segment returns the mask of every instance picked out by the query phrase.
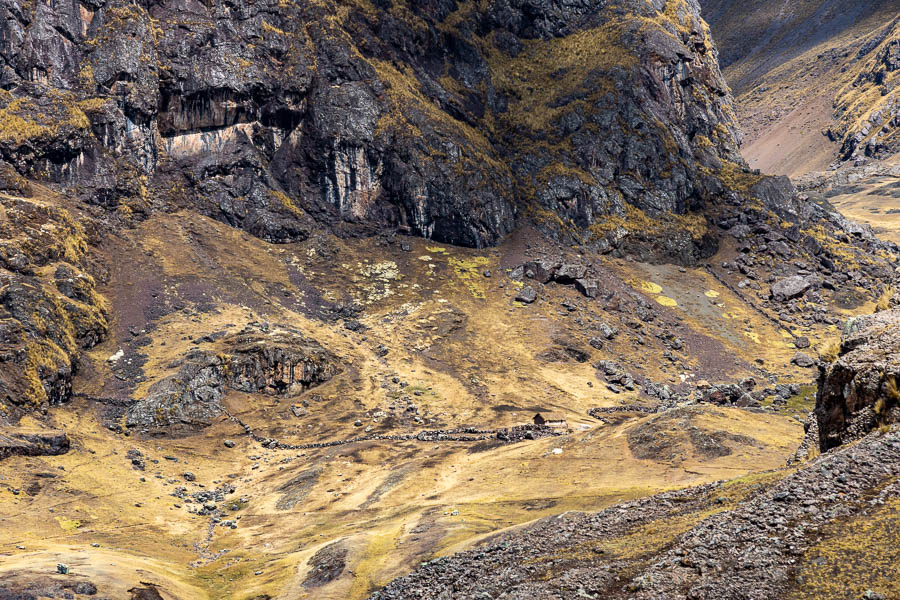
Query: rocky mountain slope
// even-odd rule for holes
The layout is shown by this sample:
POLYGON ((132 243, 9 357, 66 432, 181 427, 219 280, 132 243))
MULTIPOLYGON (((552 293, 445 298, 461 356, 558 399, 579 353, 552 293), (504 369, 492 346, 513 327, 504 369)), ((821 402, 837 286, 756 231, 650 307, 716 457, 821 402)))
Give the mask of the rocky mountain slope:
MULTIPOLYGON (((181 2, 137 4, 131 2, 42 4, 11 2, 0 6, 0 89, 0 170, 6 190, 17 199, 27 195, 19 179, 38 179, 82 202, 60 210, 58 220, 77 210, 75 227, 106 232, 135 225, 155 211, 195 210, 274 243, 302 241, 321 226, 342 236, 393 230, 475 248, 494 244, 525 220, 562 240, 587 243, 600 249, 629 248, 645 256, 691 262, 714 253, 718 240, 708 225, 726 189, 750 197, 757 179, 746 174, 735 143, 736 127, 714 49, 694 3, 674 0, 654 3, 617 2, 575 7, 515 5, 398 4, 283 2, 230 7, 181 2)), ((71 250, 59 278, 79 277, 80 298, 55 299, 50 320, 32 321, 33 306, 47 299, 11 297, 3 304, 25 328, 8 335, 17 355, 4 382, 10 404, 65 400, 78 352, 104 336, 103 303, 89 292, 105 265, 88 274, 79 262, 88 248, 80 241, 71 250)), ((56 257, 29 257, 11 246, 6 261, 12 273, 31 276, 29 260, 43 266, 56 257)))
POLYGON ((689 512, 706 501, 705 491, 672 491, 744 476, 722 508, 736 507, 776 480, 757 473, 782 467, 804 439, 817 365, 830 362, 844 320, 895 304, 897 248, 839 214, 823 195, 750 170, 740 158, 732 103, 694 0, 347 2, 8 2, 0 4, 0 530, 0 597, 85 595, 138 599, 363 599, 426 560, 460 551, 497 532, 568 511, 593 511, 667 491, 689 512), (537 413, 562 413, 567 429, 533 424, 537 413))
POLYGON ((895 2, 884 0, 853 2, 818 0, 806 2, 734 2, 730 0, 702 0, 703 17, 709 22, 722 56, 722 67, 736 96, 739 120, 745 132, 744 153, 751 165, 767 172, 795 175, 824 170, 835 161, 861 162, 893 158, 898 153, 898 101, 895 93, 900 43, 900 14, 895 2))
MULTIPOLYGON (((495 244, 518 225, 531 224, 557 240, 605 252, 692 264, 717 252, 724 228, 740 239, 782 221, 798 228, 788 238, 795 244, 821 220, 786 183, 749 172, 739 156, 731 104, 707 30, 693 1, 644 2, 620 1, 585 7, 478 5, 393 5, 284 3, 233 8, 187 4, 22 5, 4 4, 3 130, 0 134, 3 186, 26 217, 48 197, 39 187, 37 200, 29 200, 34 178, 64 194, 51 226, 71 230, 48 256, 40 241, 33 257, 10 238, 6 259, 10 285, 3 305, 16 329, 7 335, 10 357, 1 368, 8 405, 55 403, 67 399, 80 352, 102 340, 107 326, 104 300, 91 291, 110 267, 92 258, 86 231, 98 241, 124 227, 134 227, 154 213, 187 210, 207 215, 272 243, 302 242, 321 226, 338 235, 402 232, 475 248, 495 244)), ((817 241, 800 253, 822 254, 817 241)), ((19 218, 5 221, 19 232, 25 223, 19 218)), ((836 265, 832 251, 823 264, 829 272, 836 265)))

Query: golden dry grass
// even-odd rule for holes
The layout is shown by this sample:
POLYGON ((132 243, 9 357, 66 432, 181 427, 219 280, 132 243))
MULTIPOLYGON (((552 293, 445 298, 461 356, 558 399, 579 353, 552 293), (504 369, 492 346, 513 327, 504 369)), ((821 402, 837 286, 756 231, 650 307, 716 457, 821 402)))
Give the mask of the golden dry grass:
MULTIPOLYGON (((586 348, 589 334, 560 312, 561 302, 586 302, 572 287, 548 285, 543 290, 549 301, 525 307, 512 302, 518 288, 502 275, 507 246, 480 252, 411 239, 412 253, 377 246, 374 240, 317 239, 301 244, 271 245, 207 218, 185 214, 156 215, 109 243, 105 250, 116 257, 109 284, 101 288, 114 316, 111 338, 87 354, 88 367, 76 383, 76 391, 103 396, 113 376, 107 358, 132 339, 127 323, 148 297, 133 287, 133 272, 172 298, 189 289, 183 308, 156 318, 147 335, 145 377, 131 393, 140 398, 152 382, 172 372, 170 362, 197 346, 192 340, 216 331, 237 330, 252 321, 290 323, 344 359, 344 373, 301 398, 287 399, 231 393, 226 408, 261 433, 293 444, 358 436, 355 418, 394 433, 414 433, 424 428, 470 425, 492 428, 527 422, 535 406, 565 412, 574 431, 569 436, 507 446, 402 442, 372 442, 302 452, 264 449, 245 438, 238 426, 223 419, 190 436, 171 439, 118 436, 104 428, 97 406, 83 399, 54 410, 51 424, 69 431, 74 449, 65 456, 5 460, 6 485, 26 490, 36 472, 60 473, 31 495, 0 490, 0 522, 6 535, 0 550, 15 557, 0 564, 0 577, 26 560, 15 545, 25 545, 34 564, 64 562, 67 555, 91 556, 91 543, 100 543, 102 560, 117 564, 105 577, 156 581, 186 598, 358 598, 425 559, 463 549, 495 532, 568 510, 598 510, 618 502, 658 492, 778 467, 792 454, 804 431, 792 413, 766 414, 733 409, 698 408, 689 413, 692 425, 706 432, 752 433, 753 443, 727 442, 733 453, 716 458, 702 457, 675 431, 661 440, 680 453, 675 461, 633 458, 627 434, 645 420, 634 418, 606 426, 587 416, 587 409, 639 399, 636 393, 613 394, 598 380, 590 362, 601 358, 636 361, 653 380, 678 385, 682 372, 665 369, 660 347, 634 345, 626 331, 586 362, 548 362, 538 356, 563 336, 586 348), (235 513, 242 516, 238 530, 216 527, 207 545, 208 519, 188 513, 184 504, 170 495, 176 485, 212 487, 229 480, 250 500, 235 513), (339 324, 310 317, 315 302, 297 282, 330 300, 361 302, 366 333, 350 333, 339 324), (323 588, 303 588, 311 556, 336 540, 347 548, 347 570, 323 588), (426 422, 375 423, 372 416, 405 393, 412 398, 426 422), (289 509, 279 507, 285 484, 310 468, 316 472, 303 499, 289 509), (148 460, 146 472, 133 471, 125 453, 138 448, 148 460), (288 408, 313 394, 306 417, 295 419, 288 408), (402 391, 382 387, 394 377, 410 384, 402 391), (134 556, 149 557, 138 576, 134 556), (187 469, 198 475, 193 485, 182 480, 187 469), (389 348, 386 358, 374 353, 378 343, 389 348), (239 443, 231 451, 221 444, 228 437, 239 443), (323 258, 322 245, 334 253, 323 258)), ((726 366, 731 377, 749 376, 748 365, 761 356, 787 379, 799 375, 787 363, 794 350, 781 334, 704 271, 603 260, 611 272, 649 300, 666 297, 675 303, 659 309, 674 312, 692 333, 720 345, 685 357, 701 373, 724 355, 738 360, 726 366)), ((663 541, 672 528, 647 533, 663 541)), ((616 314, 595 316, 616 321, 616 314)))

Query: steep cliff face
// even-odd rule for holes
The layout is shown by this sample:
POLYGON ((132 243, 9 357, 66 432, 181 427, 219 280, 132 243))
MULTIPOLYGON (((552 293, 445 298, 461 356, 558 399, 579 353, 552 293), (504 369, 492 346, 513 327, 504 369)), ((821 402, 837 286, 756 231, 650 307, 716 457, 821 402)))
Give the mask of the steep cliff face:
POLYGON ((702 214, 731 185, 733 172, 744 167, 736 148, 737 129, 715 51, 695 0, 528 2, 522 0, 405 2, 349 0, 332 4, 309 0, 224 4, 176 0, 139 2, 70 0, 52 4, 9 0, 0 7, 0 157, 25 175, 60 184, 89 201, 130 214, 186 205, 272 242, 298 241, 323 224, 343 234, 366 234, 387 227, 454 244, 478 247, 494 244, 525 217, 563 238, 614 247, 633 234, 660 242, 657 254, 689 260, 714 248, 702 214))
POLYGON ((801 447, 801 456, 808 448, 823 451, 860 439, 877 427, 900 422, 900 387, 900 366, 897 362, 897 351, 900 346, 900 310, 894 309, 852 319, 846 324, 837 359, 823 369, 819 377, 816 407, 808 422, 807 442, 801 447))

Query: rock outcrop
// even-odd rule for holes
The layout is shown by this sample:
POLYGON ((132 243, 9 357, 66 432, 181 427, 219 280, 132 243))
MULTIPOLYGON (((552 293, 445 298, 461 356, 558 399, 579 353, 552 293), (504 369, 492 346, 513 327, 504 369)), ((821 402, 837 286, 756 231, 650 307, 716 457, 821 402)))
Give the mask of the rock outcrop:
POLYGON ((533 2, 498 0, 482 4, 383 2, 376 3, 260 2, 227 5, 175 0, 145 4, 117 0, 49 5, 12 0, 0 7, 0 158, 21 174, 61 184, 90 202, 109 207, 123 205, 137 217, 153 207, 188 206, 275 243, 301 240, 322 223, 343 234, 364 234, 387 227, 454 244, 479 247, 494 244, 525 217, 563 239, 614 247, 630 243, 651 247, 654 255, 691 262, 716 250, 703 212, 732 193, 752 195, 734 181, 745 168, 737 148, 739 135, 716 54, 695 0, 580 2, 533 2))
POLYGON ((886 159, 900 152, 900 98, 897 93, 897 86, 900 81, 900 15, 875 32, 856 53, 856 60, 862 65, 851 84, 837 95, 835 113, 839 121, 833 132, 829 131, 830 136, 842 141, 841 157, 846 160, 860 161, 869 158, 886 159))
POLYGON ((597 298, 601 293, 601 284, 596 277, 591 276, 590 269, 587 265, 572 263, 565 263, 546 257, 541 259, 528 262, 513 271, 514 278, 519 279, 523 278, 531 279, 542 284, 553 282, 565 285, 572 285, 583 295, 589 298, 597 298))
POLYGON ((194 350, 169 367, 178 368, 176 373, 153 384, 145 397, 128 408, 125 425, 131 428, 155 428, 177 426, 200 427, 207 425, 215 418, 223 414, 222 399, 229 389, 250 393, 263 393, 286 396, 296 394, 327 381, 340 371, 336 358, 317 343, 294 330, 253 327, 222 339, 220 351, 194 350))
MULTIPOLYGON (((18 409, 44 407, 68 400, 71 394, 72 378, 78 366, 81 351, 92 347, 104 338, 108 328, 107 301, 95 291, 96 280, 89 272, 98 270, 89 253, 88 236, 83 226, 70 211, 57 205, 55 196, 46 194, 40 199, 0 194, 0 420, 14 418, 18 409)), ((29 187, 17 186, 17 193, 30 193, 29 187)))
POLYGON ((837 359, 822 370, 819 378, 816 407, 810 418, 815 420, 815 427, 808 427, 813 438, 808 445, 824 451, 859 439, 880 425, 887 425, 900 421, 900 314, 900 309, 892 309, 870 315, 851 319, 846 325, 837 359))
POLYGON ((316 342, 293 330, 279 329, 269 331, 249 329, 224 340, 229 355, 228 364, 228 383, 233 389, 249 393, 267 393, 281 395, 296 394, 327 381, 340 371, 336 358, 316 342))
POLYGON ((24 456, 41 456, 48 455, 52 456, 64 454, 69 450, 70 445, 68 437, 64 431, 34 431, 11 428, 9 429, 0 429, 0 459, 15 455, 24 456))
POLYGON ((127 427, 165 427, 179 425, 195 427, 208 425, 213 419, 224 412, 220 401, 226 391, 225 376, 225 361, 217 355, 209 352, 196 350, 190 353, 178 363, 178 372, 155 383, 151 386, 146 397, 140 400, 128 409, 125 423, 127 427))

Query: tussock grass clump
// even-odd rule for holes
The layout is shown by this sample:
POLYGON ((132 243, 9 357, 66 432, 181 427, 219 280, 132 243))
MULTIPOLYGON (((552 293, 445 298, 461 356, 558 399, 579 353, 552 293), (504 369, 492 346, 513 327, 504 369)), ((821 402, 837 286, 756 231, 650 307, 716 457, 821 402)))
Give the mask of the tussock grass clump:
POLYGON ((881 312, 890 309, 891 307, 890 301, 894 294, 896 290, 890 286, 886 286, 876 302, 875 312, 881 312))
POLYGON ((840 355, 841 343, 839 339, 833 339, 821 344, 818 348, 819 356, 822 361, 830 363, 836 361, 840 355))
POLYGON ((877 399, 873 407, 879 427, 885 427, 889 426, 889 415, 892 410, 900 401, 900 384, 896 375, 884 375, 883 394, 877 399))
POLYGON ((665 219, 653 219, 643 211, 627 203, 625 216, 611 215, 603 221, 590 226, 589 230, 593 241, 596 240, 617 229, 621 228, 631 233, 653 236, 659 236, 675 232, 687 232, 697 242, 708 233, 708 224, 705 216, 700 213, 691 213, 684 215, 667 215, 665 219))
POLYGON ((12 144, 17 146, 32 140, 57 138, 67 133, 88 132, 91 123, 71 94, 55 92, 47 94, 47 102, 39 106, 29 99, 25 98, 0 97, 0 143, 12 144))

